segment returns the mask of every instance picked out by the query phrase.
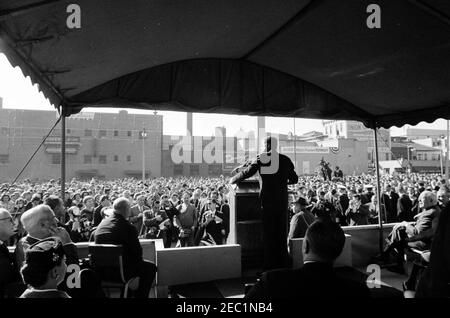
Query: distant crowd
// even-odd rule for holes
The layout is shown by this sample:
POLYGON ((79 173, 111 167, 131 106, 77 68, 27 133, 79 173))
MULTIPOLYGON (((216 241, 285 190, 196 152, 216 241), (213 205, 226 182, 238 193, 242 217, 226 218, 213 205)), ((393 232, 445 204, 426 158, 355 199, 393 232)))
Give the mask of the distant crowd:
POLYGON ((217 178, 160 178, 148 180, 144 182, 134 179, 123 179, 110 181, 96 180, 85 182, 74 179, 66 184, 65 203, 60 198, 60 185, 57 179, 42 183, 36 183, 25 181, 11 187, 4 183, 0 189, 0 206, 11 212, 17 232, 9 244, 15 244, 25 233, 19 219, 23 213, 31 208, 41 204, 49 205, 53 210, 58 221, 69 233, 74 242, 89 241, 93 232, 103 219, 112 213, 112 202, 119 197, 127 198, 131 206, 131 213, 128 220, 135 228, 140 238, 159 238, 163 239, 165 247, 202 245, 219 245, 225 243, 229 230, 229 213, 227 180, 223 177, 217 178))
MULTIPOLYGON (((60 197, 60 184, 58 180, 37 183, 26 180, 15 185, 6 184, 0 185, 0 297, 89 297, 105 297, 100 282, 105 279, 103 271, 79 258, 74 242, 90 241, 99 244, 113 244, 123 246, 126 279, 139 278, 137 288, 133 292, 135 297, 147 298, 157 271, 156 264, 143 259, 139 238, 162 239, 165 248, 181 246, 204 246, 225 244, 230 230, 229 180, 222 176, 213 178, 180 177, 176 178, 157 178, 144 181, 133 179, 80 181, 75 179, 67 183, 64 201, 60 197), (68 273, 65 266, 69 264, 78 264, 82 268, 79 275, 81 289, 71 289, 67 284, 68 273), (7 245, 14 246, 14 258, 8 250, 7 245)), ((339 292, 331 286, 342 286, 346 292, 369 297, 367 288, 336 280, 329 268, 342 250, 345 239, 341 226, 365 225, 379 222, 375 177, 368 175, 357 175, 325 180, 319 176, 303 176, 290 189, 289 199, 290 221, 289 238, 304 237, 307 243, 303 252, 305 261, 316 264, 303 267, 320 282, 324 274, 329 275, 327 289, 332 296, 339 292)), ((396 223, 381 254, 374 257, 374 262, 387 265, 393 260, 397 263, 390 269, 404 274, 404 253, 407 248, 419 249, 431 255, 433 250, 444 249, 448 213, 449 191, 447 182, 438 175, 409 174, 405 175, 383 175, 381 181, 381 222, 396 223)), ((437 283, 448 279, 442 274, 434 275, 440 279, 420 279, 423 268, 416 266, 403 286, 404 290, 421 296, 433 293, 440 296, 446 289, 437 283), (424 284, 429 281, 434 283, 429 286, 424 284)), ((249 298, 283 297, 287 282, 300 278, 296 273, 275 272, 270 275, 281 275, 286 279, 273 286, 266 273, 248 294, 249 298)), ((448 253, 434 252, 434 260, 440 262, 448 253)), ((424 277, 431 275, 425 270, 424 277)), ((315 283, 310 286, 322 286, 315 283)))
MULTIPOLYGON (((5 183, 0 188, 0 206, 9 211, 13 217, 17 233, 8 243, 12 245, 26 234, 19 222, 22 213, 44 202, 53 209, 58 220, 69 232, 74 242, 89 241, 93 232, 102 220, 112 213, 111 202, 120 197, 128 198, 131 206, 129 221, 134 226, 140 238, 162 238, 166 247, 208 245, 220 245, 226 242, 230 227, 229 184, 225 176, 207 178, 203 177, 165 177, 149 179, 144 182, 136 179, 100 180, 82 181, 74 179, 66 184, 65 202, 60 201, 60 185, 58 180, 37 183, 26 180, 11 186, 5 183)), ((300 176, 298 183, 290 188, 289 202, 290 218, 301 211, 309 213, 311 217, 328 217, 342 226, 364 225, 378 223, 376 180, 375 176, 363 174, 325 180, 318 176, 300 176), (323 203, 324 209, 313 209, 317 203, 323 203)), ((414 174, 382 175, 381 182, 382 221, 388 223, 407 221, 413 221, 419 210, 418 200, 420 193, 426 190, 434 192, 440 202, 448 200, 448 184, 437 174, 414 174)))

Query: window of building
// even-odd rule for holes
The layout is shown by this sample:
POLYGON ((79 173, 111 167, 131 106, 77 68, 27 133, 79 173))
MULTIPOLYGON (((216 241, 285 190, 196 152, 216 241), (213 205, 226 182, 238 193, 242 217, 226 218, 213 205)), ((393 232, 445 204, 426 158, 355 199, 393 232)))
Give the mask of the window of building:
POLYGON ((417 153, 417 160, 423 160, 423 158, 422 153, 417 153))
POLYGON ((128 155, 127 155, 126 159, 127 157, 127 162, 131 162, 131 157, 132 156, 128 155))
POLYGON ((101 130, 100 129, 99 134, 100 139, 102 137, 106 137, 107 135, 107 131, 105 130, 101 130))
POLYGON ((60 164, 61 162, 61 154, 59 153, 54 153, 56 154, 52 154, 52 164, 60 164))
POLYGON ((0 164, 5 164, 9 163, 9 154, 0 154, 0 164))
POLYGON ((197 164, 191 164, 190 167, 190 175, 193 176, 198 176, 199 174, 199 165, 197 164))
POLYGON ((1 134, 4 135, 9 135, 9 128, 7 127, 2 127, 1 130, 1 134))
POLYGON ((100 155, 99 158, 99 164, 106 164, 107 162, 107 156, 105 155, 100 155))
POLYGON ((71 133, 71 129, 67 129, 66 131, 68 135, 69 134, 71 133))
POLYGON ((89 129, 85 129, 84 133, 85 137, 91 137, 92 135, 92 130, 89 129))
POLYGON ((118 137, 119 135, 119 131, 118 130, 114 130, 114 137, 118 137))
POLYGON ((429 154, 425 153, 423 155, 423 160, 427 161, 428 159, 428 155, 429 154))
POLYGON ((222 165, 218 164, 208 165, 208 171, 209 175, 220 175, 222 172, 222 165))
POLYGON ((132 132, 131 131, 127 131, 127 135, 128 137, 132 137, 132 132))
POLYGON ((385 153, 385 160, 388 161, 389 159, 389 153, 385 153))
POLYGON ((177 165, 174 165, 173 169, 173 173, 176 177, 177 176, 183 175, 183 165, 181 164, 176 164, 177 165))
POLYGON ((118 160, 118 155, 114 155, 114 161, 117 162, 118 160))
POLYGON ((91 164, 92 162, 92 156, 90 155, 84 155, 84 164, 91 164))

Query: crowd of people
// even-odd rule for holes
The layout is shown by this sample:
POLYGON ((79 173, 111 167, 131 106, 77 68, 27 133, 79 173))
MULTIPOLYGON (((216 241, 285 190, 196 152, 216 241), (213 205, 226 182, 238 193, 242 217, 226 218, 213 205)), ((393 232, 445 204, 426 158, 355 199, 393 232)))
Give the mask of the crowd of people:
MULTIPOLYGON (((318 177, 299 177, 299 181, 290 197, 292 209, 315 213, 313 206, 319 202, 324 204, 326 216, 343 226, 377 224, 379 221, 376 190, 376 178, 371 175, 361 175, 357 176, 348 176, 331 181, 318 177)), ((395 175, 382 175, 381 180, 381 218, 383 223, 407 222, 414 221, 414 217, 418 214, 420 209, 418 199, 420 194, 426 190, 435 194, 441 205, 445 205, 448 201, 449 187, 445 180, 436 174, 399 174, 395 175)), ((324 215, 313 215, 321 218, 324 215)))
MULTIPOLYGON (((21 276, 28 281, 27 285, 54 286, 62 280, 63 263, 78 263, 78 258, 71 243, 87 241, 118 244, 130 242, 132 235, 139 246, 138 238, 161 238, 165 248, 180 246, 219 245, 226 243, 230 227, 229 178, 221 176, 212 178, 198 177, 156 178, 143 181, 132 179, 83 181, 74 179, 66 183, 65 202, 60 197, 61 185, 57 179, 46 182, 34 182, 27 180, 14 185, 4 184, 0 187, 0 238, 1 252, 7 254, 5 245, 16 246, 16 263, 25 264, 21 276), (43 261, 49 266, 37 281, 33 271, 33 261, 45 260, 46 256, 54 259, 43 261), (131 234, 118 243, 116 234, 110 234, 118 231, 117 222, 121 224, 121 231, 131 234), (57 241, 40 241, 55 236, 62 244, 62 248, 57 241)), ((290 231, 289 238, 304 237, 312 224, 324 220, 342 226, 366 225, 379 222, 375 176, 364 175, 348 176, 325 180, 319 176, 300 176, 297 183, 289 186, 290 231)), ((429 174, 383 175, 381 179, 381 220, 386 223, 397 223, 385 251, 398 250, 400 242, 412 243, 426 240, 429 248, 432 235, 436 230, 439 211, 444 210, 449 200, 449 186, 439 175, 429 174)), ((136 256, 140 265, 135 268, 134 274, 140 277, 143 284, 141 295, 147 295, 156 271, 155 265, 143 262, 141 249, 136 256)), ((87 268, 83 273, 89 282, 99 281, 87 268)), ((92 293, 97 293, 97 283, 88 283, 92 293)), ((40 294, 35 290, 23 297, 40 294)), ((56 293, 61 297, 69 296, 64 293, 56 293)), ((8 280, 13 276, 6 273, 8 280)))
POLYGON ((83 182, 75 179, 68 183, 64 203, 60 198, 60 184, 56 179, 43 183, 36 183, 25 181, 12 187, 7 184, 3 185, 1 189, 0 206, 10 212, 13 218, 17 234, 8 243, 13 245, 26 234, 19 219, 23 213, 31 208, 41 204, 49 205, 53 209, 58 220, 70 234, 74 242, 90 241, 93 232, 103 219, 112 213, 112 202, 119 197, 125 197, 131 203, 131 214, 128 221, 136 228, 140 238, 162 238, 166 247, 204 245, 219 245, 225 243, 229 230, 229 218, 228 189, 225 178, 181 178, 158 178, 144 182, 133 179, 125 179, 110 181, 94 180, 83 182))
MULTIPOLYGON (((14 221, 16 234, 8 243, 13 245, 26 234, 19 219, 23 213, 31 208, 43 203, 53 208, 59 221, 69 232, 74 242, 89 241, 93 232, 103 218, 111 214, 111 202, 120 197, 125 197, 130 201, 131 209, 130 223, 134 225, 141 238, 162 238, 165 247, 222 244, 226 242, 229 230, 229 216, 230 212, 228 179, 221 176, 208 178, 200 177, 155 178, 144 182, 134 179, 80 181, 75 179, 66 184, 65 201, 59 205, 60 185, 58 179, 36 184, 27 180, 14 185, 3 184, 0 189, 0 207, 10 212, 14 221)), ((334 221, 342 226, 377 224, 378 220, 376 188, 376 179, 371 175, 362 175, 326 180, 317 176, 300 176, 297 184, 290 186, 289 202, 291 224, 299 219, 294 215, 301 211, 307 214, 307 218, 328 216, 334 221), (313 208, 320 201, 326 206, 323 212, 313 208)), ((448 186, 440 175, 431 174, 383 175, 381 179, 382 222, 389 223, 414 221, 414 216, 419 213, 419 194, 426 190, 435 193, 441 205, 448 201, 448 186)))

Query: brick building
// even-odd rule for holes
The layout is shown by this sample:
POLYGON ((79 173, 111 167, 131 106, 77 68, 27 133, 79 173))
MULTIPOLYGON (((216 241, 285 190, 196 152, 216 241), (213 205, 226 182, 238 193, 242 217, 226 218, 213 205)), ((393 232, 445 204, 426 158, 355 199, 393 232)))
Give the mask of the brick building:
MULTIPOLYGON (((125 110, 118 113, 82 113, 68 117, 66 121, 66 171, 67 179, 75 177, 83 179, 94 177, 107 179, 129 177, 142 177, 142 169, 143 147, 145 154, 145 164, 146 176, 161 176, 161 157, 163 124, 162 115, 130 114, 125 110), (140 132, 145 128, 147 138, 143 140, 140 136, 140 132)), ((0 100, 0 181, 5 182, 14 179, 57 120, 57 111, 2 109, 0 100)), ((60 177, 61 130, 59 123, 22 174, 21 179, 26 178, 43 180, 60 177)))

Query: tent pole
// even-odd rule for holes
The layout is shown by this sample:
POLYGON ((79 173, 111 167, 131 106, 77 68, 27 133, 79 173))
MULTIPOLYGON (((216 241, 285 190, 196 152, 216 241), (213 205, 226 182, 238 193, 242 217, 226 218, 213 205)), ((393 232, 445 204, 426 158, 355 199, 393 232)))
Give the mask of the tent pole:
POLYGON ((450 120, 447 120, 447 131, 446 148, 445 169, 445 175, 446 183, 447 187, 450 183, 449 182, 449 169, 450 143, 450 120))
POLYGON ((296 144, 296 129, 295 116, 294 118, 294 135, 293 133, 294 137, 294 158, 295 164, 294 162, 294 167, 298 174, 297 165, 297 161, 296 144))
POLYGON ((381 186, 379 168, 378 144, 376 122, 374 122, 374 138, 375 156, 375 160, 376 164, 375 167, 376 171, 377 187, 377 193, 376 191, 377 199, 378 214, 379 230, 379 248, 381 253, 383 250, 383 229, 382 214, 381 193, 381 186))
POLYGON ((63 202, 64 205, 65 203, 65 186, 66 176, 65 171, 66 173, 65 167, 66 163, 65 159, 66 147, 66 137, 65 120, 66 116, 65 115, 65 108, 62 104, 61 109, 61 163, 60 161, 61 167, 61 178, 60 182, 61 188, 61 198, 63 202))

